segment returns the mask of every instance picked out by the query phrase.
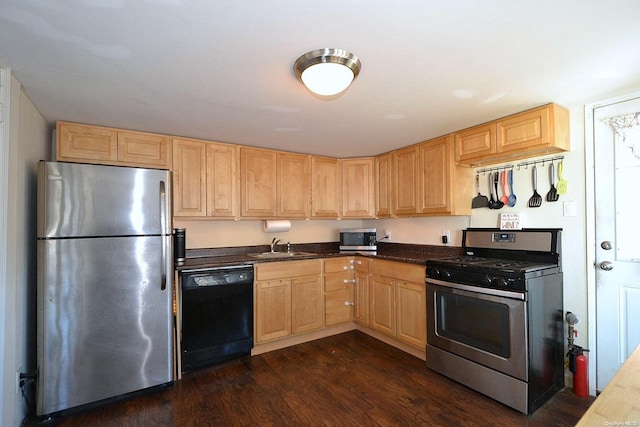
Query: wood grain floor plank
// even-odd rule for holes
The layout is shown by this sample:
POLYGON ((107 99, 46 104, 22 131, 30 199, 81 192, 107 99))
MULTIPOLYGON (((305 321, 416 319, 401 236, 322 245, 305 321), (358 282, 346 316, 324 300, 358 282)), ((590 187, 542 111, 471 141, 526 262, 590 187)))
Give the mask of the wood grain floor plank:
POLYGON ((554 426, 573 426, 594 400, 576 397, 570 390, 564 389, 531 416, 526 416, 462 385, 427 369, 423 361, 358 331, 354 331, 251 357, 246 357, 187 374, 172 387, 43 423, 35 419, 29 420, 25 425, 94 426, 136 427, 141 426, 396 426, 527 426, 531 427, 554 426))

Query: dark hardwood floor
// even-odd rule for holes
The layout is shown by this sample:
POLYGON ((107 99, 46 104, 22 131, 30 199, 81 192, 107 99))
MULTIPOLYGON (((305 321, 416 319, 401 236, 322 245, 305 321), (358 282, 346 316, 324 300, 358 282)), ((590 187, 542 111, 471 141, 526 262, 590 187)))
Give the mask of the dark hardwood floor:
POLYGON ((171 387, 148 395, 114 403, 89 411, 39 424, 63 426, 365 426, 562 426, 573 426, 594 400, 575 397, 570 389, 564 389, 531 416, 527 416, 429 370, 421 360, 357 331, 343 334, 256 356, 244 358, 188 374, 171 387))

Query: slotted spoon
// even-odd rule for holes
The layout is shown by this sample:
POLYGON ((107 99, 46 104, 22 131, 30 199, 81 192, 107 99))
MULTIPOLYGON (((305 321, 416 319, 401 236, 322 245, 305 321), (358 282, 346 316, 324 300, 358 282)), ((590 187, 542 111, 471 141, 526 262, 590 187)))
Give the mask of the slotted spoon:
POLYGON ((542 202, 542 197, 537 191, 537 169, 535 165, 532 168, 533 195, 530 198, 528 202, 528 206, 532 208, 539 207, 541 206, 542 202))

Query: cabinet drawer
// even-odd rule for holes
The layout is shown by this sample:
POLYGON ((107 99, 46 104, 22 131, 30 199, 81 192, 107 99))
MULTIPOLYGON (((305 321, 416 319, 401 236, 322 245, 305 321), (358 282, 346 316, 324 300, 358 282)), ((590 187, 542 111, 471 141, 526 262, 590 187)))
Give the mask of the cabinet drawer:
POLYGON ((393 278, 418 283, 423 283, 425 278, 425 267, 420 265, 381 260, 372 260, 370 265, 371 273, 375 275, 393 278))
POLYGON ((327 274, 324 277, 324 291, 327 292, 348 288, 352 284, 355 282, 354 276, 351 271, 344 272, 327 274))
POLYGON ((359 272, 368 273, 370 268, 370 259, 363 257, 356 257, 354 261, 355 270, 359 272))
POLYGON ((351 289, 345 289, 326 293, 325 294, 325 326, 330 326, 352 320, 352 316, 353 298, 351 289))
POLYGON ((330 258, 324 259, 324 273, 335 273, 345 271, 350 271, 354 269, 354 257, 340 257, 338 258, 330 258))
POLYGON ((255 266, 255 280, 261 281, 281 278, 314 275, 321 275, 321 259, 313 259, 311 260, 295 261, 273 262, 257 264, 255 266))

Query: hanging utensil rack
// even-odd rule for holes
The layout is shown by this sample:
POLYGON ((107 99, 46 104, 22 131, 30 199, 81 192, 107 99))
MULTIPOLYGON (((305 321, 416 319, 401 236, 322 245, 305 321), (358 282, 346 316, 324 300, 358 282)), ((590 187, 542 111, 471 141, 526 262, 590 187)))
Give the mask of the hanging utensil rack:
POLYGON ((503 165, 495 167, 485 168, 477 170, 476 169, 476 174, 483 174, 490 172, 498 172, 514 168, 514 165, 510 164, 506 165, 503 165))
POLYGON ((555 156, 553 157, 522 162, 516 165, 519 170, 522 167, 528 168, 529 165, 533 165, 540 164, 544 167, 545 163, 550 163, 554 162, 558 160, 563 160, 565 156, 555 156))

